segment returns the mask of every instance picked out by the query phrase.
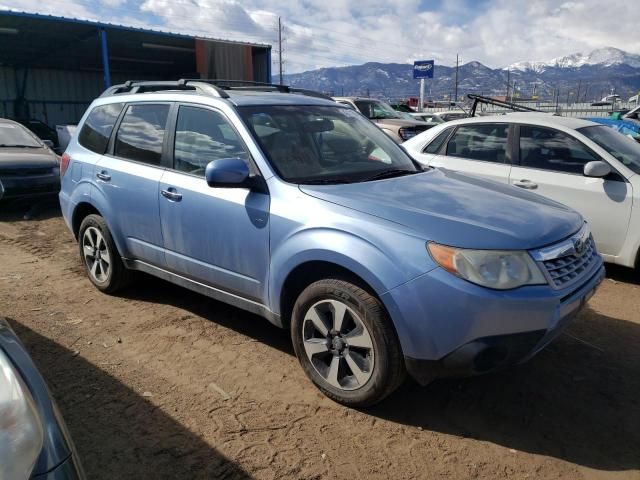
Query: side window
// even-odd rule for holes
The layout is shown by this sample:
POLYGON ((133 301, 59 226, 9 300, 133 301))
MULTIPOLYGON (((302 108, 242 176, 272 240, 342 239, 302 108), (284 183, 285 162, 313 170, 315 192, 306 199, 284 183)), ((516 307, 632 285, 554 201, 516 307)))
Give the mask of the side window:
POLYGON ((577 140, 560 131, 541 127, 522 125, 520 129, 520 162, 523 167, 551 170, 565 173, 582 174, 586 163, 599 160, 596 156, 577 140))
POLYGON ((504 163, 507 157, 508 139, 508 124, 500 123, 494 124, 477 124, 460 126, 449 141, 447 147, 447 155, 463 158, 482 161, 500 163, 504 163))
POLYGON ((424 148, 423 153, 428 154, 434 154, 438 153, 446 140, 450 134, 452 129, 450 128, 444 130, 438 135, 424 148))
POLYGON ((113 128, 123 108, 123 103, 112 104, 95 107, 88 116, 79 134, 78 139, 80 145, 96 153, 103 154, 105 153, 113 128))
POLYGON ((116 136, 114 156, 154 165, 160 165, 163 141, 170 105, 146 104, 129 105, 118 130, 116 136))
POLYGON ((214 111, 197 107, 181 106, 179 109, 176 129, 174 151, 174 169, 184 172, 204 176, 206 165, 211 161, 224 158, 240 158, 249 163, 249 156, 245 149, 241 140, 236 132, 223 115, 214 111))

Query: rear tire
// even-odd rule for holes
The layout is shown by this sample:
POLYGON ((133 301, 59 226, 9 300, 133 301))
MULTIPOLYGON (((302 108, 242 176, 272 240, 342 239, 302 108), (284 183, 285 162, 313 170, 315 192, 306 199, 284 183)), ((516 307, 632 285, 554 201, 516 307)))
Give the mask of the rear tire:
POLYGON ((133 273, 125 267, 119 254, 107 225, 102 216, 91 214, 83 219, 79 231, 79 251, 82 263, 85 267, 87 275, 92 283, 100 290, 105 293, 114 293, 130 284, 133 273))
POLYGON ((292 313, 291 334, 295 352, 306 375, 326 396, 349 407, 367 407, 379 402, 391 393, 403 382, 405 375, 404 361, 400 345, 390 320, 380 301, 364 289, 346 281, 334 279, 324 279, 309 285, 296 300, 292 313))

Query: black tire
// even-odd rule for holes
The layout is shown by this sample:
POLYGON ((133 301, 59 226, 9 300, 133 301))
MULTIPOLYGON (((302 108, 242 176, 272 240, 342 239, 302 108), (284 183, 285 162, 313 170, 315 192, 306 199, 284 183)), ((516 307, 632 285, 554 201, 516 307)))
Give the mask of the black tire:
POLYGON ((124 265, 105 221, 101 216, 95 214, 91 214, 83 219, 79 231, 78 240, 80 257, 89 279, 100 291, 110 294, 117 292, 131 283, 133 276, 133 272, 127 269, 124 265), (89 233, 95 233, 95 230, 99 231, 104 241, 104 245, 109 257, 109 266, 106 273, 102 279, 98 279, 91 271, 90 258, 85 257, 85 246, 84 241, 85 235, 89 229, 93 229, 89 233))
MULTIPOLYGON (((337 402, 350 407, 367 407, 381 401, 402 384, 406 375, 403 356, 397 336, 386 311, 378 299, 367 291, 347 281, 335 279, 324 279, 309 285, 300 295, 294 304, 291 321, 291 333, 295 353, 305 373, 316 386, 327 396, 337 402), (354 312, 368 331, 369 339, 373 346, 373 368, 368 371, 369 378, 362 384, 350 389, 338 388, 328 382, 326 378, 319 373, 317 356, 313 356, 316 367, 305 350, 305 339, 309 327, 305 325, 305 318, 314 306, 323 305, 323 301, 336 301, 354 312)), ((343 357, 352 351, 358 347, 348 347, 341 353, 336 349, 318 353, 322 361, 330 364, 335 356, 343 357)), ((336 345, 331 342, 331 335, 336 335, 335 328, 328 333, 326 345, 336 345)), ((342 365, 341 372, 353 372, 353 369, 345 369, 342 365)), ((318 342, 322 337, 316 339, 317 331, 312 338, 318 342)), ((354 373, 346 379, 355 378, 354 373)), ((348 342, 348 333, 343 338, 348 342)))

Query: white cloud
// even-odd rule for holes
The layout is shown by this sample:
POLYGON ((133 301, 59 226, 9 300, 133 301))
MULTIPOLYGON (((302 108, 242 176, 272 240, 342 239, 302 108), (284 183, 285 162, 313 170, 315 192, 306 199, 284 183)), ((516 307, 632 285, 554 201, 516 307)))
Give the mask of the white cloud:
POLYGON ((640 39, 634 19, 640 18, 640 2, 631 0, 575 0, 562 3, 552 0, 498 0, 479 2, 472 0, 449 0, 442 2, 439 10, 424 10, 421 0, 375 0, 356 2, 345 0, 310 0, 295 2, 267 0, 144 0, 136 4, 122 0, 55 0, 55 4, 42 4, 35 0, 0 0, 0 4, 22 10, 91 18, 96 15, 92 6, 117 7, 117 12, 127 11, 119 20, 116 10, 109 21, 139 19, 138 24, 198 35, 273 44, 277 50, 277 17, 281 15, 285 29, 284 53, 287 72, 373 61, 403 63, 422 58, 435 58, 437 63, 452 65, 458 52, 464 61, 477 60, 492 67, 497 67, 523 60, 542 60, 605 46, 612 46, 634 53, 640 53, 640 39))

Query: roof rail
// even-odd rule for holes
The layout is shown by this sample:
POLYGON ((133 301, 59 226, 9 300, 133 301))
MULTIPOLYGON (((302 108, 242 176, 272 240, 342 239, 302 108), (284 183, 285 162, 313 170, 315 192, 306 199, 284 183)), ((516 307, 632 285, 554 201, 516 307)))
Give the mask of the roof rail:
POLYGON ((516 103, 496 99, 489 97, 473 94, 468 94, 467 97, 472 100, 473 100, 473 104, 471 108, 470 115, 471 117, 475 117, 477 106, 480 103, 501 107, 505 108, 510 109, 516 112, 541 112, 543 111, 522 105, 514 104, 516 103))
POLYGON ((276 90, 282 93, 290 93, 291 88, 289 86, 271 83, 243 80, 212 79, 194 79, 192 80, 206 83, 217 86, 219 88, 226 90, 241 90, 264 91, 276 90))
POLYGON ((333 99, 329 96, 317 91, 292 87, 287 85, 244 80, 203 79, 194 80, 194 81, 205 82, 216 86, 224 90, 257 91, 271 91, 275 90, 284 93, 294 93, 317 98, 333 101, 333 99))
POLYGON ((242 80, 198 79, 182 79, 175 81, 151 81, 129 80, 122 84, 113 86, 104 91, 100 97, 104 97, 121 94, 131 94, 155 92, 174 90, 190 91, 222 98, 230 98, 226 90, 247 91, 277 91, 283 93, 294 93, 334 101, 331 97, 319 92, 305 89, 293 88, 286 85, 242 80))
POLYGON ((147 81, 129 80, 122 84, 113 86, 105 90, 100 97, 104 97, 121 94, 131 94, 166 91, 172 90, 193 91, 221 98, 228 98, 229 96, 224 90, 207 82, 203 82, 196 80, 181 79, 176 81, 147 81))

